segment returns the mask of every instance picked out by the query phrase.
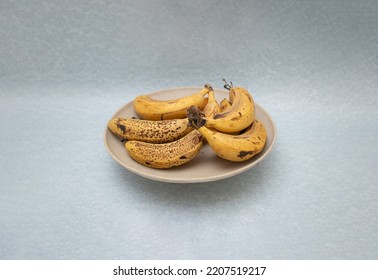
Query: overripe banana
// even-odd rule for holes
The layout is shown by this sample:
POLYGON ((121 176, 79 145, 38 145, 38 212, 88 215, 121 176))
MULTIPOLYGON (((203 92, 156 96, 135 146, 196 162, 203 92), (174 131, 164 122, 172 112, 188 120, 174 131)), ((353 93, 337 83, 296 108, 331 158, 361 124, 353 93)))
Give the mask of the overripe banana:
POLYGON ((183 119, 163 120, 159 121, 143 120, 131 118, 112 118, 108 123, 108 128, 117 136, 121 139, 126 140, 135 140, 147 142, 152 143, 165 143, 174 141, 184 136, 194 129, 189 126, 188 119, 183 119))
POLYGON ((206 127, 206 120, 201 117, 195 108, 189 108, 188 113, 190 122, 203 136, 207 141, 213 151, 219 156, 227 160, 240 162, 248 160, 262 151, 266 143, 267 137, 266 130, 263 124, 259 121, 256 118, 251 125, 244 130, 241 134, 235 135, 221 132, 211 128, 206 127))
POLYGON ((173 119, 186 118, 186 111, 189 107, 193 105, 199 107, 202 111, 206 105, 207 99, 205 96, 209 92, 209 88, 205 85, 203 89, 198 92, 194 94, 177 99, 169 100, 157 100, 145 95, 141 95, 135 98, 133 103, 135 112, 143 119, 148 120, 156 120, 173 119))
POLYGON ((203 144, 203 137, 197 130, 193 130, 185 136, 175 141, 162 144, 155 144, 138 141, 126 141, 125 146, 131 158, 132 158, 139 163, 148 167, 162 169, 181 165, 193 159, 199 152, 203 144))
POLYGON ((229 89, 229 97, 231 106, 227 109, 223 111, 213 115, 212 117, 206 117, 206 126, 211 127, 223 132, 228 133, 233 133, 241 131, 249 126, 253 122, 255 115, 254 101, 251 95, 245 88, 239 87, 235 87, 231 86, 226 83, 225 88, 229 89))

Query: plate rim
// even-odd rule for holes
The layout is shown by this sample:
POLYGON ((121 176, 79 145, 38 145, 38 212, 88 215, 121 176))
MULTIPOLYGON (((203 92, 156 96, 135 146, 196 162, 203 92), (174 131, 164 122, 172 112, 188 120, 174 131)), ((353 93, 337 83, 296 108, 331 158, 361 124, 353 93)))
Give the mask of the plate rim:
MULTIPOLYGON (((238 175, 255 166, 268 156, 273 148, 277 139, 277 130, 276 125, 274 120, 264 107, 255 102, 255 106, 258 106, 261 111, 263 111, 266 116, 272 124, 273 130, 273 136, 271 144, 265 152, 256 160, 244 166, 232 171, 232 175, 230 172, 217 175, 214 175, 199 179, 194 178, 190 179, 178 178, 168 178, 164 176, 155 175, 151 175, 148 173, 143 172, 128 165, 121 161, 110 151, 109 146, 106 138, 108 133, 110 133, 107 123, 103 135, 103 141, 106 149, 111 158, 124 168, 133 173, 142 177, 155 181, 170 183, 190 184, 197 183, 202 183, 216 181, 232 177, 238 175)), ((166 88, 159 90, 143 94, 148 96, 161 93, 165 91, 186 90, 197 90, 203 88, 198 86, 191 86, 187 87, 176 87, 166 88)), ((132 105, 133 99, 123 105, 113 114, 111 118, 115 117, 127 106, 132 105)), ((222 91, 227 93, 227 90, 220 88, 214 88, 214 91, 222 91)))

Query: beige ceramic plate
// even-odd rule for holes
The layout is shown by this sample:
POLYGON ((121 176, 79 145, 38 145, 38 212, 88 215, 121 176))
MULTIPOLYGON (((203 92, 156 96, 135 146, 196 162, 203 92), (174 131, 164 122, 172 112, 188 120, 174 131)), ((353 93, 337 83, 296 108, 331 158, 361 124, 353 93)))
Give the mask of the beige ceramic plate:
MULTIPOLYGON (((153 180, 176 183, 193 183, 213 181, 237 175, 249 169, 254 166, 265 158, 271 150, 276 140, 276 128, 274 122, 267 112, 259 105, 255 103, 256 117, 265 125, 267 132, 267 142, 265 148, 260 154, 249 160, 241 163, 227 161, 215 155, 206 143, 197 156, 191 161, 183 165, 169 169, 154 169, 146 167, 136 162, 130 158, 122 142, 106 128, 104 138, 105 145, 107 150, 114 160, 127 169, 132 172, 139 175, 153 180)), ((187 87, 183 88, 174 88, 162 90, 149 94, 153 99, 163 100, 174 99, 195 93, 201 89, 200 87, 187 87)), ((130 102, 118 110, 112 118, 117 117, 136 117, 132 102, 130 102)), ((215 89, 215 94, 218 101, 228 96, 228 91, 221 89, 215 89)))

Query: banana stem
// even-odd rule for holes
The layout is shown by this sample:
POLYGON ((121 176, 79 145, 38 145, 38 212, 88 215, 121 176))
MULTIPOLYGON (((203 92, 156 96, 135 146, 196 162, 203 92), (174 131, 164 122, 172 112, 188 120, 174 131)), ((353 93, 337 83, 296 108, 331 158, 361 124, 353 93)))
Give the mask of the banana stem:
POLYGON ((204 87, 210 91, 213 91, 213 89, 211 85, 209 84, 205 84, 204 87))
POLYGON ((224 87, 225 89, 230 90, 233 86, 233 82, 232 84, 231 80, 229 84, 226 80, 226 79, 223 78, 222 80, 223 80, 225 84, 224 87))
POLYGON ((205 84, 203 89, 198 93, 203 96, 204 96, 208 94, 211 89, 212 91, 212 89, 211 85, 207 84, 205 84))
POLYGON ((187 117, 189 121, 189 125, 197 129, 205 125, 206 121, 203 117, 203 114, 198 107, 194 106, 191 106, 187 111, 187 117))

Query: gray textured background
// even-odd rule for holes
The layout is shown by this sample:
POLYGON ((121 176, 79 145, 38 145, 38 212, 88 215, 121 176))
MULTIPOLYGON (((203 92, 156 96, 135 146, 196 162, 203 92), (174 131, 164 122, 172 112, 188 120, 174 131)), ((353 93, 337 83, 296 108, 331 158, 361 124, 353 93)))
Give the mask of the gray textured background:
POLYGON ((79 1, 69 0, 61 1, 1 0, 0 8, 0 259, 295 259, 378 259, 378 202, 377 149, 378 115, 378 1, 370 1, 79 1), (249 89, 258 103, 268 110, 277 124, 278 140, 272 153, 258 166, 234 178, 199 185, 175 185, 151 181, 137 176, 120 167, 105 151, 102 137, 107 122, 116 110, 139 94, 168 87, 185 86, 201 86, 207 82, 220 88, 223 77, 249 89))

